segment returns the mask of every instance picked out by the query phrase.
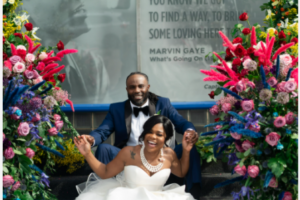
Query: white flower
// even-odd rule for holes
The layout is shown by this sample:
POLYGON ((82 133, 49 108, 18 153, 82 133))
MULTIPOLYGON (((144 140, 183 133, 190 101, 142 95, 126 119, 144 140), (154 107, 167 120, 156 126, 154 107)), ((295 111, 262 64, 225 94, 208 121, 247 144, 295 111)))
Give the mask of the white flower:
POLYGON ((40 52, 39 59, 42 60, 43 60, 47 58, 48 57, 47 53, 43 52, 41 54, 40 52))
POLYGON ((15 2, 15 0, 9 0, 7 1, 11 4, 14 4, 15 2))
POLYGON ((21 26, 21 19, 17 17, 13 19, 14 23, 18 26, 21 26))
POLYGON ((32 35, 35 39, 40 40, 42 40, 40 38, 35 35, 37 30, 40 29, 38 27, 34 27, 32 30, 32 35))
POLYGON ((281 25, 279 26, 282 28, 287 28, 289 19, 287 18, 286 17, 285 21, 280 20, 281 25))
POLYGON ((22 45, 18 45, 16 49, 19 50, 19 49, 24 50, 26 51, 26 47, 22 45))
POLYGON ((30 53, 28 53, 25 58, 26 61, 29 62, 33 62, 35 59, 35 55, 34 55, 30 53))
POLYGON ((28 15, 25 13, 23 13, 21 17, 20 15, 20 18, 22 22, 27 21, 30 15, 28 15))
POLYGON ((270 34, 272 33, 275 33, 276 29, 274 28, 269 28, 265 31, 270 34))
POLYGON ((268 20, 269 20, 269 18, 275 15, 275 14, 271 12, 272 11, 268 9, 267 12, 268 13, 265 19, 268 20))
POLYGON ((3 5, 7 4, 7 0, 3 0, 3 5))
POLYGON ((275 6, 280 2, 277 0, 273 2, 272 5, 273 6, 275 6))
POLYGON ((261 43, 263 43, 264 47, 266 47, 266 43, 265 43, 261 41, 262 42, 260 42, 256 45, 253 46, 254 49, 258 50, 262 49, 261 43))

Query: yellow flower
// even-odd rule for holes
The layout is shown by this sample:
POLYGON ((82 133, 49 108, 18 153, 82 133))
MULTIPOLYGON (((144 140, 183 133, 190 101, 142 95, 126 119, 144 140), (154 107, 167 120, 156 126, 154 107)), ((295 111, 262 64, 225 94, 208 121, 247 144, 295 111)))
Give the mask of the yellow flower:
POLYGON ((290 48, 292 52, 291 54, 294 56, 298 56, 298 43, 293 46, 291 47, 290 48))
POLYGON ((274 28, 268 28, 267 30, 267 34, 268 32, 270 37, 276 36, 275 35, 277 32, 278 31, 274 28))
POLYGON ((267 33, 263 32, 261 32, 260 37, 261 38, 265 39, 267 37, 267 33))

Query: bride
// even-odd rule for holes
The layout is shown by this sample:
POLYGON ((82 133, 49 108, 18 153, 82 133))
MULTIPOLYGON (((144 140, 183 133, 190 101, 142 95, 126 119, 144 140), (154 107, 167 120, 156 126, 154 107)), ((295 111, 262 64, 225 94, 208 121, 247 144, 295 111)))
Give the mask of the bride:
POLYGON ((85 187, 82 193, 79 188, 80 195, 75 200, 104 200, 133 199, 156 200, 160 199, 169 200, 191 200, 195 199, 189 193, 185 193, 185 186, 180 186, 176 183, 164 186, 171 172, 178 177, 184 177, 188 171, 189 165, 189 153, 193 146, 189 139, 189 135, 185 134, 182 141, 183 153, 182 157, 179 161, 175 152, 170 148, 166 146, 166 141, 173 136, 174 129, 172 123, 167 117, 156 115, 149 118, 145 123, 143 127, 143 131, 139 139, 143 144, 141 145, 124 147, 112 161, 106 165, 97 160, 91 152, 91 147, 84 135, 74 139, 74 143, 85 158, 92 169, 97 175, 93 174, 89 177, 88 181, 84 183, 85 187))

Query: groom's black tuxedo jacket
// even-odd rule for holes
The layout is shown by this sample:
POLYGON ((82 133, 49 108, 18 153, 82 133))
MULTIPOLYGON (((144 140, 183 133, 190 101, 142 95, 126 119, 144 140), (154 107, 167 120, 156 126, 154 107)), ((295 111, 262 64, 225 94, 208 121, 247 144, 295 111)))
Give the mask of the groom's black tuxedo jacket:
MULTIPOLYGON (((131 133, 131 126, 132 110, 129 99, 123 102, 115 103, 111 104, 107 115, 101 125, 96 129, 89 134, 95 138, 95 145, 97 146, 103 142, 115 131, 115 139, 114 146, 121 148, 125 146, 129 138, 129 134, 131 133)), ((157 96, 156 100, 149 99, 149 115, 152 116, 160 110, 160 115, 166 116, 171 120, 174 125, 177 132, 182 134, 189 128, 196 130, 192 123, 183 118, 171 104, 169 99, 167 98, 157 96)))

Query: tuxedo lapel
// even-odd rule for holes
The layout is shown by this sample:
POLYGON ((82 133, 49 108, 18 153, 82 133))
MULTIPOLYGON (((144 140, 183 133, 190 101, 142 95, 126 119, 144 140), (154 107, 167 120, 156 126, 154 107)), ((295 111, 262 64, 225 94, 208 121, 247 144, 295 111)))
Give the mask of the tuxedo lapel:
POLYGON ((127 132, 128 136, 131 132, 131 125, 132 113, 132 109, 130 103, 130 102, 128 99, 125 103, 125 120, 127 132))
POLYGON ((156 110, 155 105, 152 101, 149 101, 149 116, 154 116, 152 115, 156 114, 156 110))

